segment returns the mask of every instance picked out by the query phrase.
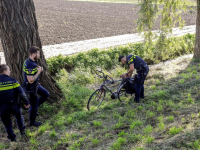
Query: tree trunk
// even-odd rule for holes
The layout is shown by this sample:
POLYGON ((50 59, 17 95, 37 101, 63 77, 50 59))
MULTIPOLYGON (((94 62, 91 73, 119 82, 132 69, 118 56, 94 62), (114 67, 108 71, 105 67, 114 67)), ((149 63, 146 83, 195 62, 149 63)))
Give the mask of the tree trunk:
POLYGON ((196 38, 195 43, 194 54, 194 58, 200 58, 200 0, 197 0, 197 11, 196 26, 196 38))
MULTIPOLYGON (((28 58, 28 49, 32 46, 36 46, 42 49, 42 47, 38 31, 38 26, 35 13, 35 9, 34 5, 33 0, 0 0, 0 35, 4 53, 6 62, 10 68, 12 73, 11 76, 17 79, 21 84, 23 80, 22 72, 23 66, 24 61, 28 58)), ((47 70, 47 66, 45 58, 43 53, 41 50, 41 57, 39 61, 40 65, 44 68, 44 70, 40 77, 40 82, 50 93, 50 100, 54 101, 60 99, 62 95, 60 90, 56 84, 55 80, 51 77, 47 70)))

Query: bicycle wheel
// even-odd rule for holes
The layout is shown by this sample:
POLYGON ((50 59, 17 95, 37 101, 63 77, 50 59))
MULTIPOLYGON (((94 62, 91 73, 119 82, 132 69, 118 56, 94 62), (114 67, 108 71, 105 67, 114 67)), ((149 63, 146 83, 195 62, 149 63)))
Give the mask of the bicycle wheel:
POLYGON ((118 92, 118 98, 120 102, 122 102, 126 100, 126 99, 132 97, 130 96, 132 95, 127 93, 125 88, 125 84, 122 84, 118 89, 117 94, 118 92))
POLYGON ((97 89, 91 96, 89 99, 87 106, 87 108, 88 110, 93 109, 95 109, 99 107, 104 99, 105 95, 105 89, 97 89))

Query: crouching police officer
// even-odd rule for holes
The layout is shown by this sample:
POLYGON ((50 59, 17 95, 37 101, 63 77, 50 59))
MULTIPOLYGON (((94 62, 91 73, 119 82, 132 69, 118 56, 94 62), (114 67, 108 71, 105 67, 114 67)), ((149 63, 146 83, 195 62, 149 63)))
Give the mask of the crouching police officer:
POLYGON ((40 57, 40 49, 37 47, 34 46, 29 49, 29 58, 26 60, 25 61, 23 67, 23 73, 24 81, 23 86, 25 90, 29 95, 30 97, 29 101, 31 106, 30 105, 29 114, 30 122, 30 126, 35 126, 37 127, 41 125, 42 123, 34 121, 36 120, 36 116, 39 115, 37 112, 40 105, 44 103, 49 96, 49 92, 43 87, 38 83, 39 77, 39 76, 43 70, 43 68, 37 64, 40 57), (39 99, 37 95, 39 95, 41 96, 39 99))
POLYGON ((20 105, 18 99, 19 98, 23 101, 25 108, 29 108, 29 104, 26 96, 22 88, 18 82, 17 81, 17 80, 10 77, 10 70, 8 66, 6 65, 0 65, 0 109, 0 116, 3 123, 5 127, 6 131, 8 135, 7 137, 12 141, 16 141, 16 136, 13 132, 11 118, 11 114, 15 114, 14 115, 17 121, 18 128, 20 131, 21 135, 25 134, 25 126, 23 121, 23 117, 21 114, 21 110, 20 105))
POLYGON ((135 97, 134 101, 138 103, 139 103, 140 98, 144 98, 144 82, 149 71, 149 68, 144 60, 138 56, 134 55, 128 55, 126 56, 123 55, 119 56, 119 62, 121 62, 123 64, 127 64, 129 68, 128 72, 120 76, 124 78, 126 77, 130 77, 135 69, 136 69, 137 73, 135 81, 135 97))

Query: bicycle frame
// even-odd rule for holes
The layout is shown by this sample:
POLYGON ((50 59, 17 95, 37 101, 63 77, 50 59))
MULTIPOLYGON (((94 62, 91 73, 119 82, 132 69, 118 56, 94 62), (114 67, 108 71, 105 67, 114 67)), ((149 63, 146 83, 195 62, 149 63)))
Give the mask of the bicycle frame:
POLYGON ((105 85, 107 83, 113 84, 120 81, 122 82, 119 84, 116 92, 117 92, 121 85, 124 84, 125 80, 124 82, 124 79, 118 80, 113 80, 110 76, 106 75, 101 71, 96 70, 97 72, 95 73, 101 78, 104 78, 104 82, 103 83, 100 87, 99 89, 107 90, 108 91, 112 94, 113 94, 113 92, 110 88, 105 85), (108 79, 109 77, 111 80, 111 81, 108 79), (101 77, 100 73, 101 74, 103 75, 101 77), (97 73, 98 71, 100 74, 97 73))
MULTIPOLYGON (((98 89, 97 88, 90 97, 88 101, 87 108, 89 111, 91 106, 92 107, 93 107, 97 105, 97 109, 100 106, 103 101, 106 94, 106 90, 107 91, 111 93, 111 98, 114 99, 119 99, 121 103, 123 101, 120 99, 120 95, 119 94, 121 90, 124 86, 126 84, 126 80, 123 79, 119 80, 113 80, 110 76, 106 75, 101 71, 95 70, 97 71, 96 73, 101 79, 102 77, 104 81, 103 82, 98 89), (115 92, 112 91, 111 88, 110 88, 106 85, 107 83, 112 84, 117 83, 115 82, 120 82, 120 84, 115 86, 117 87, 117 91, 115 92), (102 98, 102 99, 99 98, 103 97, 102 98), (91 103, 92 101, 92 105, 91 103)), ((126 93, 125 91, 125 95, 126 97, 126 93)), ((123 89, 122 92, 124 91, 123 89)))
MULTIPOLYGON (((112 95, 113 93, 113 92, 110 88, 105 85, 106 84, 106 80, 108 79, 105 79, 104 83, 101 85, 99 89, 103 89, 109 91, 112 95)), ((114 83, 121 81, 122 82, 118 85, 118 89, 124 82, 123 80, 114 80, 113 79, 114 83)), ((110 82, 110 84, 111 84, 111 83, 110 82)))

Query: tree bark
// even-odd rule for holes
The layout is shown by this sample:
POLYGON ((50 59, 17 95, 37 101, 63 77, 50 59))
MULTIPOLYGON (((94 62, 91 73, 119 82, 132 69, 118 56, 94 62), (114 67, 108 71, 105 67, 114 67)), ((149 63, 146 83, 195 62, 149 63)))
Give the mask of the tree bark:
POLYGON ((194 58, 200 58, 200 0, 197 0, 197 11, 196 26, 196 36, 195 43, 194 54, 194 58))
MULTIPOLYGON (((36 46, 42 49, 41 41, 39 35, 38 30, 38 26, 35 13, 35 9, 34 5, 33 0, 0 0, 0 33, 2 45, 7 65, 11 68, 11 76, 17 79, 21 84, 23 81, 22 71, 24 62, 28 57, 28 49, 32 46, 36 46)), ((62 95, 60 90, 55 81, 49 74, 45 58, 43 53, 41 50, 41 56, 39 61, 40 65, 44 68, 44 70, 40 77, 40 82, 50 93, 50 100, 54 101, 60 99, 62 95)))

